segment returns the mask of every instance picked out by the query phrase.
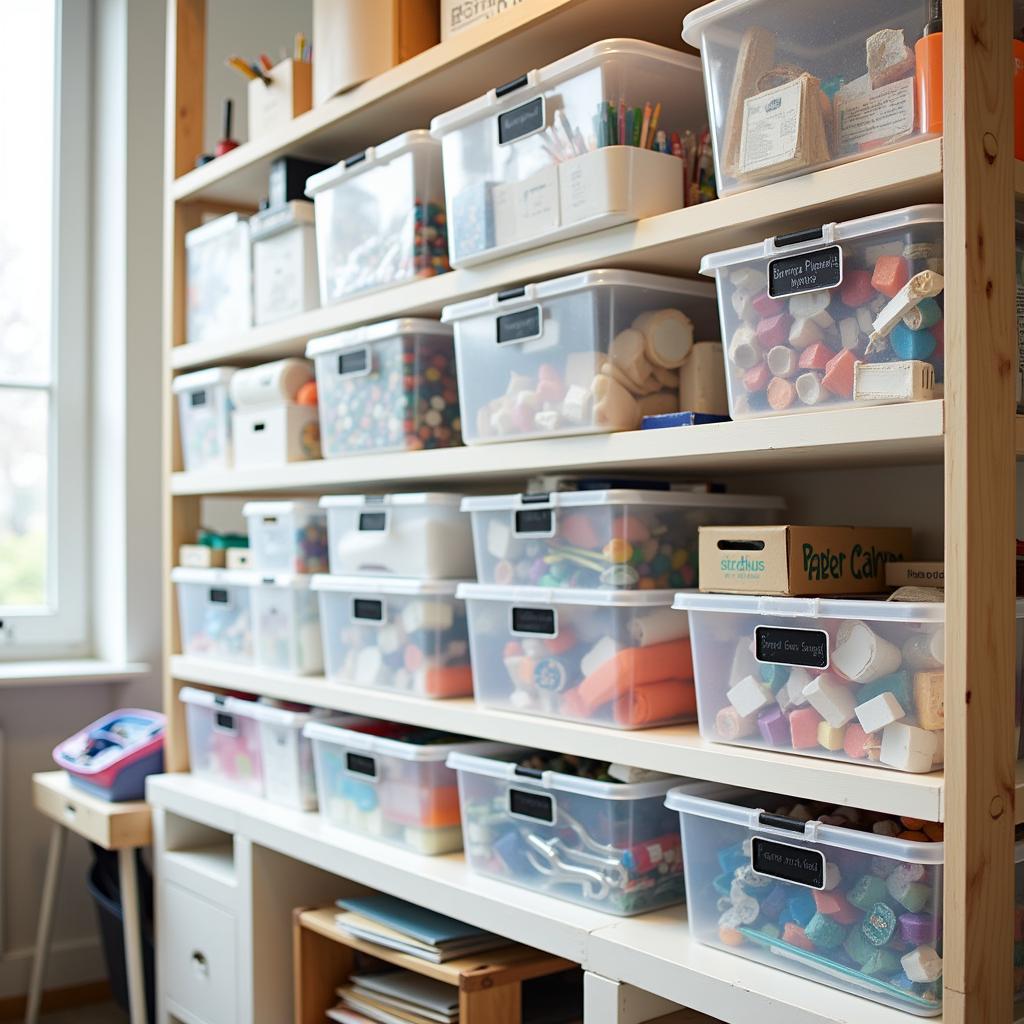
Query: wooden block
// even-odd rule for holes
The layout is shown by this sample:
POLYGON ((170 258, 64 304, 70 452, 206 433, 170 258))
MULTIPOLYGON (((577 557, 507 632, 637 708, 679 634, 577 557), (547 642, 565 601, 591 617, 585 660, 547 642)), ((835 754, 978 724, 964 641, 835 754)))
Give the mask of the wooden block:
POLYGON ((225 566, 225 549, 196 544, 184 544, 179 547, 179 559, 178 564, 183 567, 192 568, 221 568, 225 566))
POLYGON ((920 360, 904 360, 884 363, 856 363, 854 370, 854 385, 853 396, 855 401, 918 401, 932 398, 935 394, 935 377, 933 364, 920 360))

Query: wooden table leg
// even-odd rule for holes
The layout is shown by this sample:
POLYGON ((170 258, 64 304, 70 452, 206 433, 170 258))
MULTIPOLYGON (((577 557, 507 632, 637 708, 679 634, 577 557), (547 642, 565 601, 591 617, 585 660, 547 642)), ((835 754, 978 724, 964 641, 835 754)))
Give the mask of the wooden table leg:
POLYGON ((65 828, 57 822, 52 824, 42 897, 38 922, 36 944, 31 973, 26 1005, 25 1024, 37 1024, 46 965, 51 938, 53 919, 67 835, 65 828))
POLYGON ((147 1024, 148 1018, 144 966, 143 943, 139 904, 139 896, 136 865, 136 849, 126 848, 118 851, 120 891, 123 917, 123 929, 131 1024, 147 1024))

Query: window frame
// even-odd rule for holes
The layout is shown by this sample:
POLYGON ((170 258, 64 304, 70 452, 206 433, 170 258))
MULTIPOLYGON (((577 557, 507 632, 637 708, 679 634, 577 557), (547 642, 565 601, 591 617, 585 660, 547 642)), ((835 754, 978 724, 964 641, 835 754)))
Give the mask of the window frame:
POLYGON ((93 0, 55 0, 55 66, 54 101, 51 320, 52 359, 49 381, 42 389, 50 395, 47 479, 47 606, 0 609, 0 662, 58 657, 80 657, 91 653, 90 588, 89 393, 90 373, 91 207, 92 45, 93 0))

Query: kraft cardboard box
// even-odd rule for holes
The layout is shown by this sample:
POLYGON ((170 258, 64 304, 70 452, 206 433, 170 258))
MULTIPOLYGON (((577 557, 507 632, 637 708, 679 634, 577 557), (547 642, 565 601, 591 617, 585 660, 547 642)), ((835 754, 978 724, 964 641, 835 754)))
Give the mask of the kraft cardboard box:
POLYGON ((910 586, 940 588, 944 588, 944 562, 911 562, 892 562, 886 565, 886 583, 889 588, 897 588, 910 586))
POLYGON ((774 526, 709 526, 699 528, 700 590, 707 592, 755 594, 770 596, 817 596, 847 594, 882 593, 887 589, 885 567, 889 561, 907 561, 912 553, 912 531, 908 528, 869 528, 863 527, 778 525, 774 526))

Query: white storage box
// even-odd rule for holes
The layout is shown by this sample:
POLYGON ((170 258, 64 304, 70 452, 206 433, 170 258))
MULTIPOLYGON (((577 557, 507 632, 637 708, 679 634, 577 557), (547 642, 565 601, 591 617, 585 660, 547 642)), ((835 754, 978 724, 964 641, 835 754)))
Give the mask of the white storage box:
POLYGON ((185 705, 191 774, 211 780, 255 796, 264 796, 264 778, 261 737, 257 713, 258 703, 184 686, 179 692, 179 698, 185 705))
POLYGON ((468 497, 463 499, 462 509, 471 513, 478 578, 481 583, 532 585, 548 587, 631 589, 693 588, 698 585, 698 527, 702 525, 774 523, 785 504, 782 498, 683 491, 615 489, 468 497))
POLYGON ((254 580, 253 574, 248 571, 216 569, 193 569, 177 567, 172 569, 171 579, 176 585, 179 615, 181 646, 184 654, 246 664, 253 663, 253 632, 250 595, 254 580))
POLYGON ((632 145, 618 145, 618 104, 632 125, 635 110, 660 106, 658 125, 670 139, 672 132, 699 131, 706 119, 699 60, 656 44, 626 39, 611 39, 595 43, 538 70, 531 70, 478 98, 433 119, 430 131, 442 141, 453 266, 466 266, 561 239, 677 209, 683 205, 683 166, 677 157, 641 145, 640 116, 632 145), (610 104, 617 109, 613 119, 608 112, 610 104))
POLYGON ((218 218, 190 231, 185 234, 187 291, 186 310, 186 342, 191 343, 211 342, 244 332, 252 326, 252 279, 249 222, 246 217, 233 213, 218 218))
POLYGON ((256 325, 266 324, 316 308, 319 304, 316 264, 316 248, 313 203, 294 199, 283 207, 268 209, 252 217, 251 224, 254 294, 254 320, 256 325))
POLYGON ((440 146, 426 130, 411 131, 351 157, 307 179, 306 193, 316 205, 316 229, 321 305, 334 304, 351 295, 449 271, 444 195, 440 146))
POLYGON ((322 448, 325 459, 356 453, 426 449, 461 444, 461 427, 452 328, 433 320, 408 318, 381 323, 316 339, 307 345, 306 356, 315 360, 320 414, 322 448))
POLYGON ((944 362, 943 211, 940 205, 926 205, 780 236, 756 244, 705 256, 700 271, 716 278, 725 354, 730 412, 733 418, 924 399, 941 395, 944 362))
POLYGON ((464 603, 455 597, 457 581, 403 579, 394 577, 340 576, 316 576, 312 587, 319 595, 327 679, 374 689, 394 690, 432 698, 469 696, 473 691, 464 603))
POLYGON ((174 393, 178 395, 179 414, 178 419, 183 464, 185 471, 221 470, 232 468, 230 381, 237 368, 231 367, 217 367, 176 376, 172 385, 174 393))
POLYGON ((449 306, 442 311, 442 321, 454 324, 464 439, 467 444, 516 438, 639 429, 643 416, 679 410, 679 368, 691 352, 693 341, 718 337, 713 290, 702 283, 628 271, 597 270, 532 284, 449 306))
POLYGON ((875 0, 849 5, 772 2, 768 0, 715 0, 684 17, 683 39, 701 51, 715 155, 716 178, 720 195, 767 183, 918 140, 927 132, 915 85, 915 49, 928 20, 928 7, 914 0, 875 0))
POLYGON ((394 738, 310 722, 304 734, 313 740, 320 813, 332 825, 434 856, 463 848, 456 773, 444 763, 452 752, 462 750, 473 753, 498 753, 511 749, 502 744, 464 739, 412 728, 394 738))
POLYGON ((466 600, 475 698, 481 705, 626 729, 694 719, 696 710, 687 620, 671 610, 672 592, 661 590, 610 591, 462 584, 456 594, 466 600))
POLYGON ((256 573, 257 581, 251 593, 255 640, 255 662, 258 667, 301 675, 319 674, 323 668, 323 659, 318 602, 310 587, 311 577, 289 573, 264 574, 256 573))
MULTIPOLYGON (((672 790, 666 804, 680 813, 685 869, 687 913, 691 937, 702 943, 922 1016, 937 1015, 942 1007, 941 961, 943 844, 889 836, 905 826, 900 822, 885 822, 886 835, 765 812, 782 809, 781 798, 735 790, 726 802, 672 790)), ((853 811, 866 825, 882 816, 853 811)), ((926 836, 918 832, 900 832, 900 836, 926 836)), ((839 823, 843 815, 828 816, 839 823)))
POLYGON ((310 574, 326 571, 327 565, 327 532, 326 515, 314 501, 245 502, 242 511, 247 523, 253 569, 263 572, 310 574))
POLYGON ((456 752, 449 756, 447 764, 457 770, 467 859, 474 872, 617 915, 635 915, 684 900, 683 859, 674 815, 664 804, 665 794, 683 780, 667 776, 632 784, 597 780, 553 771, 519 767, 515 761, 456 752))
POLYGON ((476 576, 469 515, 460 511, 461 496, 442 492, 382 495, 342 495, 321 497, 319 506, 327 511, 330 573, 340 575, 366 574, 371 575, 389 574, 426 579, 464 579, 476 576))

